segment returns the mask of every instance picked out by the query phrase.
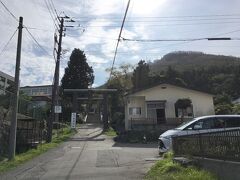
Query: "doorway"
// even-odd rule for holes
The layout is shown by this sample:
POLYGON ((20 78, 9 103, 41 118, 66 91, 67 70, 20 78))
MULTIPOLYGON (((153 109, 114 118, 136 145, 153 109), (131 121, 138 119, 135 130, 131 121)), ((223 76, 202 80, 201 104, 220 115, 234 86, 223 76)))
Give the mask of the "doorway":
POLYGON ((165 109, 156 109, 157 119, 157 124, 165 123, 166 121, 165 113, 165 109))

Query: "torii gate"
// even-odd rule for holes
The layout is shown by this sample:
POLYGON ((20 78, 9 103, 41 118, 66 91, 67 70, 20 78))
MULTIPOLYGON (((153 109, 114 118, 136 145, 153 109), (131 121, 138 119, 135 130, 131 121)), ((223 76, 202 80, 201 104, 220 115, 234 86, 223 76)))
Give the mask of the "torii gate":
MULTIPOLYGON (((80 100, 86 100, 91 98, 79 98, 78 95, 79 92, 84 93, 90 94, 88 93, 92 92, 90 93, 95 93, 102 94, 103 96, 103 105, 104 103, 103 112, 103 128, 104 130, 108 129, 108 107, 107 102, 108 96, 109 94, 117 91, 117 89, 95 89, 92 88, 88 89, 64 89, 64 92, 68 93, 72 93, 73 95, 73 100, 72 113, 77 113, 77 101, 80 100)), ((96 100, 100 100, 102 98, 96 98, 96 100)))

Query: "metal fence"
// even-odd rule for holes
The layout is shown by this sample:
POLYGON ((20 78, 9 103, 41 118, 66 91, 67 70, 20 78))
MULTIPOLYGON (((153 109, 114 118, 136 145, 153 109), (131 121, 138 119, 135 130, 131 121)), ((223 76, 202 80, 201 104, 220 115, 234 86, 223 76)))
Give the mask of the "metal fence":
POLYGON ((240 161, 240 131, 239 129, 237 130, 227 130, 225 131, 208 133, 191 135, 180 136, 176 136, 172 138, 173 150, 175 155, 178 156, 196 156, 201 157, 218 159, 225 160, 240 161))

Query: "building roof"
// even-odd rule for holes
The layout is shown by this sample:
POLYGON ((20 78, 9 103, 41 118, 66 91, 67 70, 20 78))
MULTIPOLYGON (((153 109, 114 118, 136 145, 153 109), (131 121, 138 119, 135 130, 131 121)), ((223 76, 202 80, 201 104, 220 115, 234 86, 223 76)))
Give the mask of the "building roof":
POLYGON ((9 75, 10 74, 3 73, 5 72, 0 71, 0 75, 12 81, 14 81, 14 77, 9 75))
POLYGON ((46 87, 52 87, 54 85, 40 85, 38 86, 28 86, 20 87, 21 89, 26 88, 33 88, 46 87))
POLYGON ((157 85, 156 85, 143 89, 137 90, 133 92, 127 93, 125 96, 133 95, 140 92, 150 89, 154 88, 158 86, 162 86, 160 85, 165 86, 172 86, 180 88, 189 90, 194 91, 198 93, 202 93, 210 96, 215 96, 212 94, 208 93, 201 91, 200 91, 193 89, 185 87, 175 85, 167 83, 162 83, 157 85))

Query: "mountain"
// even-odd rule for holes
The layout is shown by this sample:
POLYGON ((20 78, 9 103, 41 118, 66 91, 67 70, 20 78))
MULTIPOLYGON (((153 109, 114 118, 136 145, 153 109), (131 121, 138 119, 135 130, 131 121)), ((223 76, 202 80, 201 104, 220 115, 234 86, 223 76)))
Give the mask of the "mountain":
POLYGON ((232 65, 236 66, 240 65, 240 58, 231 56, 215 55, 209 54, 205 54, 201 52, 181 51, 177 51, 179 52, 174 52, 167 54, 160 59, 161 60, 156 60, 153 62, 149 62, 149 65, 152 73, 156 73, 165 70, 170 66, 175 69, 179 71, 182 71, 195 69, 212 67, 216 66, 221 67, 232 65))

